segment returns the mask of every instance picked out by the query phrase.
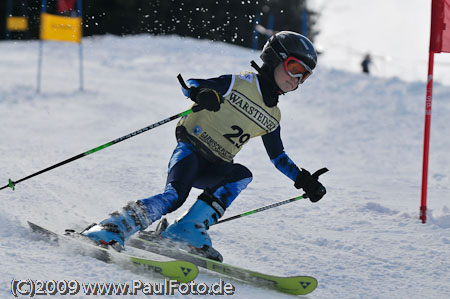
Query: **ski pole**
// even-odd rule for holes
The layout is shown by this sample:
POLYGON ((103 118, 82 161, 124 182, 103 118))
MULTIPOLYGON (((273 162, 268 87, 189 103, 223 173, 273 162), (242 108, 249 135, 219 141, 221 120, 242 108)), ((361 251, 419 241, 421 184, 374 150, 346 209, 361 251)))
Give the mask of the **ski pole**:
POLYGON ((283 205, 306 198, 307 198, 306 194, 299 196, 289 199, 285 200, 269 205, 262 207, 249 211, 221 220, 220 220, 214 224, 214 225, 240 218, 257 213, 266 210, 283 205))
POLYGON ((152 129, 158 127, 176 119, 180 118, 187 115, 201 110, 198 106, 194 106, 194 107, 190 109, 155 123, 136 131, 94 148, 90 150, 72 157, 63 161, 27 176, 17 181, 13 181, 9 178, 8 184, 0 188, 0 190, 10 187, 13 190, 15 190, 15 185, 21 182, 29 179, 33 177, 41 174, 76 160, 89 155, 123 141, 152 129))
MULTIPOLYGON (((225 222, 243 217, 250 215, 269 209, 282 205, 295 201, 303 199, 308 198, 307 194, 305 193, 306 194, 289 199, 285 200, 269 205, 262 207, 237 215, 221 220, 220 220, 214 224, 217 224, 225 222)), ((323 167, 312 174, 312 177, 316 179, 316 181, 319 177, 319 176, 329 171, 326 167, 323 167)), ((305 172, 307 170, 301 169, 305 172)))

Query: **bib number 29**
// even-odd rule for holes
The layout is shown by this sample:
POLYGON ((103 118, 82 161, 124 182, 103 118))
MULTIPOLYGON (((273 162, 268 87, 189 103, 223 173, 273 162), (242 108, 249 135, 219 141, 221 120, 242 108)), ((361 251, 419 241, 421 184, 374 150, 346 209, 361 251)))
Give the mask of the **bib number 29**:
POLYGON ((238 148, 239 148, 246 142, 250 139, 250 134, 244 133, 244 130, 238 126, 236 125, 231 126, 231 128, 234 132, 235 133, 225 134, 223 136, 238 148))

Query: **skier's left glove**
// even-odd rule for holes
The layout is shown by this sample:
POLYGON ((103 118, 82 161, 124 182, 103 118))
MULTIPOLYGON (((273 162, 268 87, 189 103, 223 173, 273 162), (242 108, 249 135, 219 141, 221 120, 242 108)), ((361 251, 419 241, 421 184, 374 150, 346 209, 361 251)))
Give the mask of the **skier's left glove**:
POLYGON ((318 177, 329 170, 327 168, 323 168, 318 170, 313 174, 311 176, 310 172, 302 168, 301 172, 297 175, 294 186, 298 189, 302 188, 306 192, 306 197, 310 198, 311 202, 317 202, 326 194, 326 190, 324 186, 318 181, 318 177))
POLYGON ((221 105, 224 101, 223 96, 213 89, 207 88, 191 87, 191 93, 190 95, 191 99, 195 101, 198 105, 200 109, 204 109, 215 112, 219 111, 221 105))

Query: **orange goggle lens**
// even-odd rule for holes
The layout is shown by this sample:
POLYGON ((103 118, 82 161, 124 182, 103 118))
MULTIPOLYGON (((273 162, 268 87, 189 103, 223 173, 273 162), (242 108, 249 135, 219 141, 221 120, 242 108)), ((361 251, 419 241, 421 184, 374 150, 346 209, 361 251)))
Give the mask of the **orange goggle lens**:
POLYGON ((294 57, 288 57, 284 62, 284 67, 286 71, 291 77, 298 78, 301 83, 303 83, 312 73, 311 69, 308 66, 298 59, 294 57))

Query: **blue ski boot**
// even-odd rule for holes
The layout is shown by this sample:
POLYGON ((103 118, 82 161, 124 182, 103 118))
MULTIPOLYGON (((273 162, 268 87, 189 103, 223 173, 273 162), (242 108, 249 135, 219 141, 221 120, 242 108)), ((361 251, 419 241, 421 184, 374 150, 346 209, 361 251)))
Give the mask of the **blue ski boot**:
POLYGON ((163 238, 167 238, 176 242, 187 244, 192 253, 199 255, 222 262, 223 258, 221 254, 212 247, 212 243, 210 237, 207 232, 208 226, 215 224, 224 213, 225 209, 225 205, 218 199, 206 191, 199 195, 198 199, 188 212, 160 233, 163 238))
POLYGON ((111 245, 119 250, 124 247, 125 240, 138 231, 143 230, 149 226, 152 222, 149 218, 145 209, 139 202, 129 202, 122 210, 120 213, 116 211, 109 215, 111 216, 98 224, 93 224, 80 233, 88 237, 98 243, 103 244, 111 245), (121 245, 117 247, 117 243, 121 245))

